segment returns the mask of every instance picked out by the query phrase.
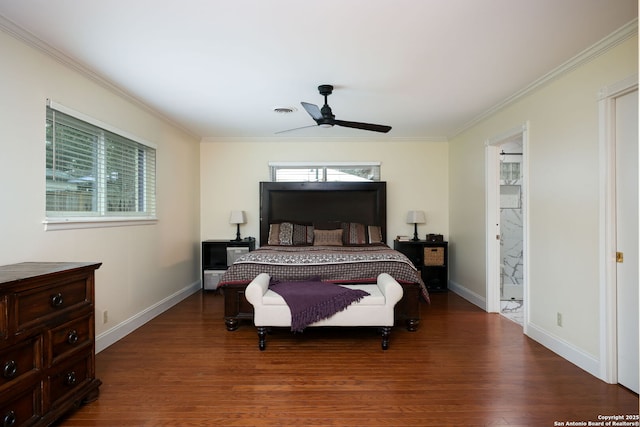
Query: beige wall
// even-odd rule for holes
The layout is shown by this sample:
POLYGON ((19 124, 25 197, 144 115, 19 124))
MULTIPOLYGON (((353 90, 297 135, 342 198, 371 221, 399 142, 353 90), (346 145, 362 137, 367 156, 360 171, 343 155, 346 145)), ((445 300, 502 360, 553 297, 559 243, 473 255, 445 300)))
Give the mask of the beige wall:
POLYGON ((381 161, 381 179, 387 182, 387 203, 388 243, 392 245, 393 238, 398 234, 413 235, 413 226, 405 223, 407 210, 423 209, 427 216, 427 224, 418 227, 418 232, 424 238, 425 233, 439 233, 448 235, 448 142, 380 140, 342 141, 331 140, 315 141, 269 140, 255 141, 203 142, 201 146, 201 239, 235 238, 235 227, 228 223, 230 209, 246 210, 248 224, 241 226, 242 237, 259 235, 259 181, 269 181, 268 161, 381 161))
POLYGON ((103 263, 96 275, 97 334, 116 328, 168 297, 197 283, 199 279, 199 140, 187 134, 48 56, 0 31, 0 115, 2 122, 0 129, 0 204, 0 265, 28 261, 98 261, 103 263), (158 224, 152 225, 45 232, 42 222, 45 217, 45 107, 47 98, 157 144, 157 180, 158 224), (109 323, 102 324, 101 310, 108 310, 109 323))
POLYGON ((450 232, 453 245, 450 279, 463 290, 485 297, 485 234, 484 143, 487 139, 529 122, 528 165, 529 169, 530 279, 529 286, 530 328, 574 349, 586 358, 599 359, 599 285, 599 224, 599 123, 597 94, 600 89, 624 79, 638 72, 638 40, 636 35, 576 69, 551 82, 454 138, 450 141, 450 232), (563 312, 563 327, 556 326, 556 312, 563 312))

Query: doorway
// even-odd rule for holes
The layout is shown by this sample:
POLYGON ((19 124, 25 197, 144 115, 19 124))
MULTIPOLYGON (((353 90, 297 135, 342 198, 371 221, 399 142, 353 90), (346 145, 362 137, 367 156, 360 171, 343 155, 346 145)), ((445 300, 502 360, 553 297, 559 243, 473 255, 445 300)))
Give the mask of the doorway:
POLYGON ((527 135, 526 124, 489 139, 486 143, 486 180, 487 210, 486 214, 487 258, 487 311, 499 313, 526 328, 526 271, 527 267, 526 248, 527 239, 526 190, 526 141, 527 135))

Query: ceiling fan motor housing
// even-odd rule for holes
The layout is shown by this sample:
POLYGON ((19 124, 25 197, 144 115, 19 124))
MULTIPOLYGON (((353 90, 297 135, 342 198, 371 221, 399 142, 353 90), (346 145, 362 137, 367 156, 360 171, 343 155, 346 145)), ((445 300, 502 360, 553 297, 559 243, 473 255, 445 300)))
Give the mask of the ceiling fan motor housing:
POLYGON ((325 85, 327 84, 318 86, 319 93, 325 97, 331 94, 332 94, 333 88, 333 86, 331 85, 325 85))
POLYGON ((332 114, 332 111, 330 107, 326 104, 321 108, 321 113, 324 119, 331 120, 335 119, 335 115, 332 114))

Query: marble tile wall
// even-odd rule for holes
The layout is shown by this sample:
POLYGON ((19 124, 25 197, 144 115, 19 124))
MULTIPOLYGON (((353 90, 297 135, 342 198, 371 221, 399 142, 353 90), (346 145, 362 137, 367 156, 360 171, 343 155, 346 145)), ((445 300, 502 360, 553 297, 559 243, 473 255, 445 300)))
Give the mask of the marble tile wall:
POLYGON ((503 285, 522 285, 523 281, 523 241, 522 237, 523 233, 522 213, 522 209, 501 209, 501 237, 502 281, 503 285))
MULTIPOLYGON (((522 191, 522 155, 506 155, 501 159, 500 168, 500 190, 501 268, 501 300, 523 300, 523 225, 522 204, 523 200, 522 191)), ((504 144, 500 148, 507 153, 522 153, 522 140, 518 139, 504 144)))

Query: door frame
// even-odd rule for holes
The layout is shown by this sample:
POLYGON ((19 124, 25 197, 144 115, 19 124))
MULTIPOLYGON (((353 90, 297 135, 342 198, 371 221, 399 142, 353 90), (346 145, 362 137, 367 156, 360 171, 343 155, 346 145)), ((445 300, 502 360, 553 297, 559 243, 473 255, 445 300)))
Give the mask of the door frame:
POLYGON ((618 380, 617 367, 617 303, 616 298, 617 288, 616 271, 617 267, 615 256, 617 248, 616 243, 616 165, 615 104, 617 98, 638 89, 638 75, 634 74, 623 80, 602 89, 598 92, 600 168, 600 221, 599 232, 600 286, 599 294, 600 298, 600 378, 607 383, 616 384, 618 380))
POLYGON ((528 325, 529 299, 529 215, 528 208, 529 204, 528 177, 528 134, 529 122, 522 124, 490 138, 485 141, 485 206, 486 228, 485 232, 486 246, 486 311, 492 313, 500 313, 500 241, 495 237, 500 231, 500 175, 499 146, 517 136, 522 135, 522 200, 523 234, 523 307, 524 312, 523 333, 527 333, 528 325))

